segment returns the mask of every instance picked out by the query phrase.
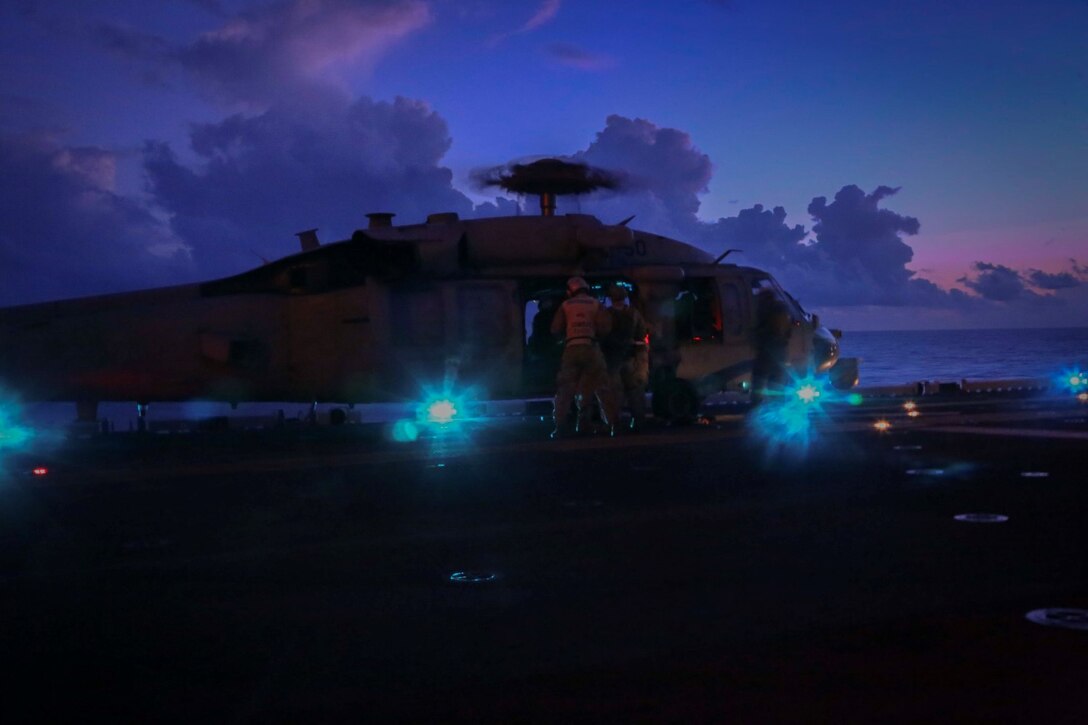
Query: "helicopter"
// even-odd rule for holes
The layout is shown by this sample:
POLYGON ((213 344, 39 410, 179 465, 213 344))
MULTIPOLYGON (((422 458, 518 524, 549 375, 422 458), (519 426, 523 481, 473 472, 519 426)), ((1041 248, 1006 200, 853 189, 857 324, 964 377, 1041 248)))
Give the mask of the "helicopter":
POLYGON ((764 270, 732 264, 684 242, 628 227, 630 218, 612 225, 587 214, 555 214, 557 196, 614 187, 615 175, 559 159, 543 159, 491 174, 489 182, 515 193, 539 195, 541 215, 462 220, 456 213, 431 213, 422 224, 393 225, 394 213, 367 213, 368 226, 337 242, 321 244, 314 229, 299 233, 301 251, 239 274, 205 282, 0 309, 0 379, 28 400, 76 401, 78 420, 95 420, 100 401, 137 401, 142 413, 151 401, 289 401, 347 403, 414 400, 437 391, 473 390, 479 399, 550 397, 562 348, 545 330, 571 276, 583 276, 603 301, 610 286, 621 284, 650 327, 652 409, 657 416, 671 420, 690 419, 708 394, 749 389, 754 354, 755 296, 768 289, 788 308, 793 327, 788 355, 790 367, 830 373, 836 387, 857 384, 857 359, 839 357, 839 333, 822 326, 818 317, 808 313, 764 270))

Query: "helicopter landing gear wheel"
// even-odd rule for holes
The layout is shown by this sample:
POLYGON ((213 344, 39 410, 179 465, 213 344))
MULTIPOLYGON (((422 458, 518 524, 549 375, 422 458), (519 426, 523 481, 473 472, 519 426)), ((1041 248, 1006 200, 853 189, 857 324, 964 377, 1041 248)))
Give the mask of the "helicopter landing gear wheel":
POLYGON ((654 416, 674 423, 690 422, 695 419, 699 406, 699 398, 693 386, 687 381, 673 378, 659 383, 653 388, 652 403, 652 408, 654 416))

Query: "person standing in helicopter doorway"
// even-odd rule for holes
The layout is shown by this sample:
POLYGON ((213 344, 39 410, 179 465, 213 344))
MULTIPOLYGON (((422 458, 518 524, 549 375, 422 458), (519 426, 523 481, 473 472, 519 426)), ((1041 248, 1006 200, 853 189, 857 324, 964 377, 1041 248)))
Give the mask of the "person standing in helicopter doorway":
POLYGON ((762 289, 756 297, 755 357, 753 367, 751 386, 751 403, 758 406, 768 394, 774 395, 780 394, 787 380, 787 360, 789 340, 792 329, 792 322, 787 308, 780 298, 770 289, 762 289))
POLYGON ((611 330, 611 319, 607 310, 591 295, 589 286, 582 277, 571 277, 567 283, 567 298, 558 309, 551 323, 551 334, 564 336, 564 347, 557 379, 557 390, 554 402, 555 429, 552 433, 553 438, 569 435, 574 429, 569 416, 572 402, 577 398, 578 414, 576 419, 580 419, 582 409, 586 404, 585 398, 591 393, 595 395, 600 406, 606 427, 612 435, 615 431, 616 409, 610 388, 606 364, 599 343, 611 330))
POLYGON ((619 409, 625 402, 631 413, 630 429, 636 432, 643 426, 645 415, 645 393, 649 375, 649 362, 646 324, 638 310, 628 304, 627 290, 622 285, 614 284, 609 289, 611 304, 612 331, 604 341, 604 352, 613 394, 619 409))

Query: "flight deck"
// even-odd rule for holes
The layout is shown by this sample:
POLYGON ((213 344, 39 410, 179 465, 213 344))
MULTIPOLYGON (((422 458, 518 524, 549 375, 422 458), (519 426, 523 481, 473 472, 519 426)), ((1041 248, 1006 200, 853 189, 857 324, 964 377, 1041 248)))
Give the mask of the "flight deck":
POLYGON ((691 425, 652 424, 639 434, 548 439, 551 421, 530 413, 478 418, 457 426, 420 426, 413 438, 398 441, 390 425, 285 426, 254 430, 80 434, 61 445, 8 458, 1 498, 0 586, 8 685, 0 711, 8 722, 96 716, 114 719, 308 722, 360 720, 831 721, 1082 722, 1088 646, 1088 403, 1076 398, 1012 389, 986 394, 889 395, 827 408, 802 439, 765 436, 746 407, 727 401, 707 407, 691 425))

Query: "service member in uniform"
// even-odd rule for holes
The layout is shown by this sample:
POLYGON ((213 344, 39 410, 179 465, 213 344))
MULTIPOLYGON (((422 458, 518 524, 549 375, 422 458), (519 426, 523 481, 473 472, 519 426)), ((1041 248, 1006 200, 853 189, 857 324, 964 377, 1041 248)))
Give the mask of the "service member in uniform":
POLYGON ((755 332, 755 357, 753 365, 751 388, 751 400, 754 405, 760 404, 767 394, 775 395, 780 393, 787 380, 787 362, 789 342, 792 330, 792 321, 785 305, 771 289, 764 289, 759 292, 756 299, 757 318, 755 332))
POLYGON ((629 305, 626 289, 619 285, 611 285, 609 292, 611 303, 612 332, 604 340, 604 352, 613 392, 618 408, 625 402, 631 413, 631 430, 641 429, 645 416, 645 393, 649 375, 649 361, 646 324, 638 310, 629 305))
POLYGON ((611 331, 611 320, 607 310, 590 293, 589 286, 582 277, 572 277, 567 284, 568 297, 559 308, 552 320, 551 331, 554 336, 564 335, 564 348, 557 380, 557 391, 554 402, 555 429, 551 437, 567 436, 572 430, 569 415, 572 403, 577 399, 579 420, 587 394, 595 394, 608 430, 613 433, 616 420, 616 407, 610 387, 605 360, 598 342, 611 331))

